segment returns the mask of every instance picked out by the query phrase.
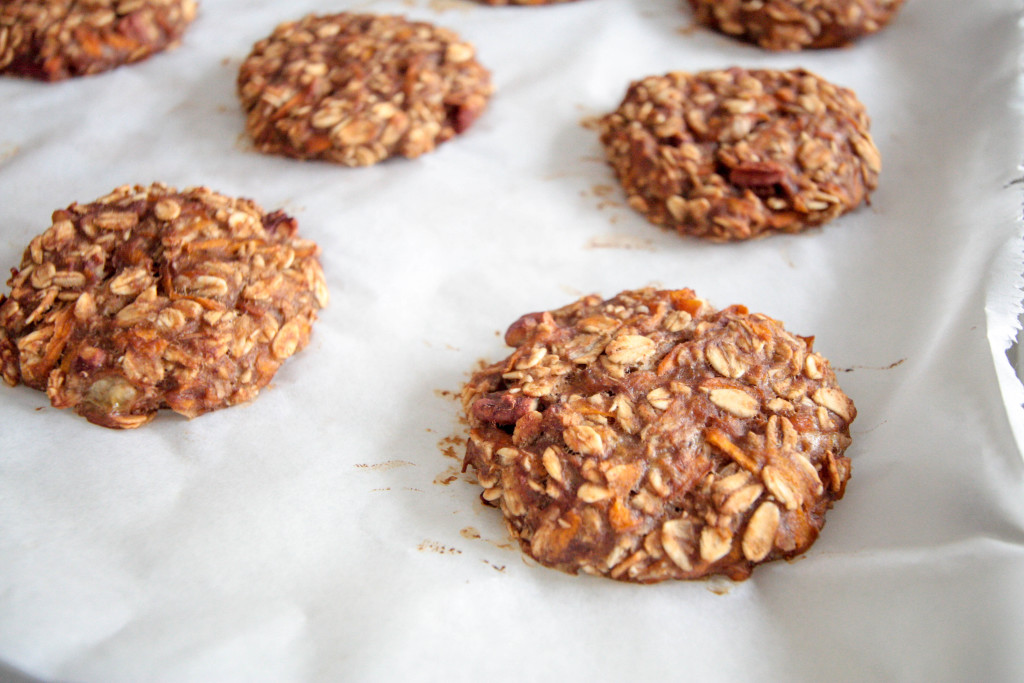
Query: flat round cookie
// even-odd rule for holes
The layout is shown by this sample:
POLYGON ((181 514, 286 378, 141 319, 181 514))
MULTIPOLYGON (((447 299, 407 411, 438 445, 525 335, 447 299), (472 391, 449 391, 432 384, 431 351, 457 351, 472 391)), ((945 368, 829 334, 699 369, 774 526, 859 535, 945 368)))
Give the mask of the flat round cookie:
POLYGON ((11 0, 0 3, 0 73, 53 81, 103 72, 118 66, 143 60, 154 54, 177 45, 184 32, 196 16, 197 0, 11 0))
POLYGON ((474 47, 449 30, 395 16, 344 13, 322 16, 312 15, 278 26, 269 37, 258 42, 239 70, 238 91, 247 116, 246 129, 260 152, 304 159, 320 159, 351 166, 367 166, 396 155, 414 159, 466 130, 483 111, 492 92, 489 72, 476 60, 474 47))
POLYGON ((856 409, 838 385, 830 363, 812 349, 813 338, 792 335, 777 321, 737 305, 716 311, 688 289, 669 291, 646 289, 623 292, 606 301, 591 295, 560 309, 523 316, 508 329, 504 340, 516 350, 507 358, 475 372, 461 394, 471 430, 464 465, 476 469, 484 501, 500 508, 524 552, 547 567, 644 583, 721 574, 737 580, 746 578, 757 564, 804 553, 817 538, 831 504, 843 496, 851 467, 845 453, 856 409))
POLYGON ((674 72, 633 82, 618 108, 600 120, 600 139, 610 163, 628 195, 629 204, 654 223, 685 234, 717 241, 744 240, 776 233, 794 233, 823 224, 860 205, 877 186, 881 165, 879 153, 870 135, 868 114, 854 93, 803 70, 749 70, 734 68, 693 73, 674 72))
POLYGON ((52 226, 31 241, 18 268, 12 270, 10 295, 0 295, 0 374, 12 387, 20 381, 47 394, 55 408, 69 407, 93 423, 112 428, 136 428, 150 420, 165 407, 189 418, 253 399, 286 359, 307 345, 317 310, 327 304, 328 295, 315 244, 296 236, 297 222, 280 211, 266 213, 253 201, 228 197, 202 187, 179 191, 159 183, 149 186, 121 187, 96 201, 53 212, 52 226))
POLYGON ((898 12, 904 0, 688 0, 698 22, 726 34, 755 44, 765 49, 777 51, 790 51, 839 47, 848 45, 865 36, 876 32, 888 24, 898 12))

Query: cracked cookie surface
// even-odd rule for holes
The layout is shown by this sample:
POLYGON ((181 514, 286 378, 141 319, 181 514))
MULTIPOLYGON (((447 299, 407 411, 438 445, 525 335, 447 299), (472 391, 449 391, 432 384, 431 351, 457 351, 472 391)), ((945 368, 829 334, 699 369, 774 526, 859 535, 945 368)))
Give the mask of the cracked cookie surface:
POLYGON ((196 0, 11 0, 0 3, 0 72, 47 81, 55 81, 103 72, 118 66, 143 60, 154 54, 175 46, 197 14, 196 0))
POLYGON ((688 0, 697 21, 727 35, 753 43, 767 50, 788 51, 843 47, 884 28, 897 14, 904 0, 688 0))
POLYGON ((869 132, 870 118, 854 93, 803 70, 750 70, 735 68, 694 73, 674 72, 633 82, 617 109, 600 120, 600 139, 609 162, 627 194, 630 205, 653 223, 685 234, 717 241, 738 241, 779 233, 794 233, 826 223, 866 201, 877 186, 882 160, 869 132))
POLYGON ((474 47, 450 30, 396 16, 342 13, 322 16, 313 15, 279 25, 269 37, 258 42, 240 68, 237 86, 242 105, 247 115, 246 129, 260 152, 304 159, 319 159, 350 166, 367 166, 396 155, 414 159, 467 130, 484 110, 492 91, 489 72, 477 61, 474 47))
POLYGON ((280 211, 267 213, 251 200, 227 197, 202 187, 179 191, 161 184, 122 187, 92 203, 78 204, 54 212, 51 226, 31 241, 18 268, 12 270, 10 295, 0 295, 0 373, 9 385, 23 384, 46 392, 55 408, 69 407, 93 423, 112 428, 135 428, 151 420, 162 407, 190 417, 253 399, 286 359, 307 345, 317 311, 329 301, 315 243, 297 237, 297 222, 280 211))
POLYGON ((816 540, 831 504, 843 496, 851 467, 845 453, 856 408, 839 386, 828 361, 812 349, 813 338, 790 335, 778 321, 736 305, 717 311, 689 290, 628 290, 606 301, 593 294, 560 309, 523 316, 507 330, 505 340, 515 351, 507 358, 475 372, 460 395, 471 429, 464 464, 476 470, 485 503, 501 508, 510 531, 526 553, 547 567, 646 583, 719 574, 744 580, 759 563, 800 555, 816 540))

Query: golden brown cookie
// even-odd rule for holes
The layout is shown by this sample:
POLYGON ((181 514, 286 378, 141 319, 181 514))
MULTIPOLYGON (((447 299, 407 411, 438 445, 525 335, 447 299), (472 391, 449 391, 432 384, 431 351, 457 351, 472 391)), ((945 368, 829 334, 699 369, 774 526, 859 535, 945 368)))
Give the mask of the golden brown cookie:
POLYGON ((281 211, 266 213, 251 200, 231 198, 201 187, 179 191, 159 183, 146 187, 121 187, 93 202, 55 211, 49 228, 31 241, 18 268, 12 270, 10 295, 0 295, 0 374, 12 387, 20 381, 47 394, 55 408, 69 407, 96 424, 113 428, 133 428, 149 422, 162 407, 190 417, 253 399, 286 359, 306 345, 318 310, 327 304, 328 296, 315 244, 296 236, 297 223, 281 211))
POLYGON ((829 362, 812 350, 813 338, 790 334, 778 321, 738 306, 715 310, 689 290, 645 290, 625 291, 606 301, 591 295, 558 310, 525 315, 509 328, 504 339, 516 350, 507 358, 477 371, 463 389, 462 401, 471 429, 464 466, 475 469, 487 503, 499 507, 523 551, 544 565, 571 573, 584 572, 636 583, 698 578, 717 573, 743 580, 760 563, 801 554, 816 540, 832 502, 842 497, 850 474, 849 427, 857 414, 853 403, 840 388, 829 362))
POLYGON ((367 166, 392 156, 418 157, 467 129, 483 111, 492 92, 489 72, 475 59, 475 49, 451 31, 423 22, 413 22, 397 16, 343 13, 324 16, 312 15, 278 26, 269 37, 258 42, 240 68, 237 87, 247 117, 246 128, 259 151, 303 159, 320 159, 351 166, 367 166))
POLYGON ((196 14, 197 0, 6 0, 0 4, 0 72, 50 81, 99 73, 121 65, 139 61, 176 45, 196 14))
POLYGON ((904 0, 688 0, 697 21, 728 35, 753 43, 765 49, 777 51, 792 51, 846 46, 865 36, 876 32, 888 24, 898 12, 904 0))
POLYGON ((628 196, 629 204, 654 223, 690 235, 717 241, 744 240, 776 233, 794 233, 823 224, 862 204, 877 185, 882 162, 869 132, 869 117, 854 93, 803 70, 749 70, 736 68, 695 73, 674 72, 633 82, 619 107, 600 121, 600 138, 608 159, 628 196))

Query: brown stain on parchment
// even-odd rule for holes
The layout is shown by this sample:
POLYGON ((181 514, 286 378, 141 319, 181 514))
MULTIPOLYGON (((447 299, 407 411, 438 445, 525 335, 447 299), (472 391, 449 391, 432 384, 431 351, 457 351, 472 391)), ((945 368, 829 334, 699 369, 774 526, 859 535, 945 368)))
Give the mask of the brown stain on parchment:
POLYGON ((433 484, 447 486, 460 478, 461 472, 461 468, 457 468, 452 465, 443 472, 437 475, 433 480, 433 484))
POLYGON ((695 22, 680 27, 676 29, 676 34, 683 36, 689 36, 694 34, 701 30, 702 26, 695 22))
POLYGON ((444 545, 436 541, 426 539, 417 546, 417 550, 425 552, 430 552, 445 555, 461 555, 462 551, 454 547, 444 545))
POLYGON ((400 467, 415 466, 415 463, 403 460, 390 460, 378 463, 359 463, 355 465, 356 468, 374 471, 386 471, 400 467))
POLYGON ((593 196, 599 200, 596 206, 597 210, 602 210, 610 208, 616 209, 625 207, 624 203, 620 201, 617 188, 611 185, 598 183, 593 185, 589 190, 581 190, 580 195, 585 198, 593 196))
MULTIPOLYGON (((479 531, 474 527, 468 526, 460 530, 460 535, 469 540, 483 540, 496 546, 503 549, 511 549, 509 544, 498 545, 487 539, 483 539, 479 531)), ((506 573, 506 565, 497 565, 486 559, 480 560, 500 573, 506 573)))
POLYGON ((444 456, 451 459, 459 461, 461 464, 462 458, 462 452, 465 448, 466 438, 463 434, 446 436, 437 443, 437 447, 444 456))
POLYGON ((836 368, 836 372, 848 373, 857 370, 868 370, 885 371, 894 369, 900 366, 906 362, 908 358, 902 358, 885 366, 868 366, 858 365, 845 368, 836 368))
POLYGON ((20 151, 20 147, 14 144, 0 143, 0 163, 3 163, 17 155, 20 151))
POLYGON ((589 249, 613 249, 640 250, 653 252, 656 251, 654 243, 650 240, 629 235, 604 235, 591 238, 585 246, 589 249))
MULTIPOLYGON (((438 440, 436 445, 441 454, 446 458, 457 461, 460 465, 457 471, 452 465, 434 479, 435 484, 448 485, 457 479, 462 472, 461 465, 468 435, 465 430, 459 430, 438 440)), ((461 391, 446 389, 435 389, 434 393, 437 397, 454 402, 458 405, 461 397, 461 391)), ((468 421, 459 404, 457 412, 457 423, 464 427, 468 427, 468 421)), ((486 367, 482 362, 480 367, 486 367)))

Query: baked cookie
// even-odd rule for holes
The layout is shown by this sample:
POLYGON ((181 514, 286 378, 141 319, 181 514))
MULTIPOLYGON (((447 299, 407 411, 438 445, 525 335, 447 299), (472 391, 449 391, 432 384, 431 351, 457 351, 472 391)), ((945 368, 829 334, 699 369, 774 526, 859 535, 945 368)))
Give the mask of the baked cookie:
POLYGON ((6 0, 0 4, 0 72, 48 81, 55 81, 103 72, 124 64, 140 61, 176 45, 196 14, 197 0, 6 0))
POLYGON ((241 67, 238 79, 239 95, 247 115, 246 128, 259 151, 303 159, 320 159, 351 166, 367 166, 392 156, 417 157, 467 129, 483 111, 492 92, 489 72, 476 61, 474 48, 451 31, 422 22, 413 22, 397 16, 342 13, 323 16, 312 15, 278 26, 268 38, 258 41, 241 67))
POLYGON ((471 428, 464 465, 476 469, 484 501, 499 507, 523 551, 544 565, 571 573, 581 571, 626 581, 653 582, 721 574, 737 580, 747 578, 756 564, 801 554, 813 544, 834 501, 843 496, 851 467, 845 452, 856 407, 838 386, 829 362, 811 349, 813 338, 789 334, 779 322, 736 305, 717 312, 688 289, 625 291, 607 301, 591 295, 555 311, 524 315, 507 330, 504 340, 516 349, 508 358, 475 372, 460 396, 471 428))
POLYGON ((765 49, 777 51, 792 51, 846 46, 866 35, 874 33, 888 24, 899 10, 904 0, 688 0, 697 21, 723 33, 755 44, 765 49))
POLYGON ((749 70, 736 68, 695 73, 674 72, 633 82, 618 109, 600 120, 600 138, 608 159, 628 196, 629 204, 653 222, 686 234, 718 241, 743 240, 775 233, 795 233, 827 222, 865 202, 876 187, 881 166, 880 155, 870 135, 868 114, 853 92, 830 83, 806 71, 749 70))
POLYGON ((148 187, 121 187, 92 203, 72 205, 53 214, 51 227, 31 241, 18 268, 12 270, 9 296, 0 295, 0 374, 12 387, 20 381, 47 394, 55 408, 69 407, 90 421, 111 428, 135 428, 151 420, 159 409, 168 408, 189 418, 252 399, 269 382, 282 362, 307 344, 317 310, 327 304, 328 296, 315 244, 296 236, 297 223, 279 210, 268 214, 251 200, 226 197, 203 187, 179 191, 159 183, 148 187))

